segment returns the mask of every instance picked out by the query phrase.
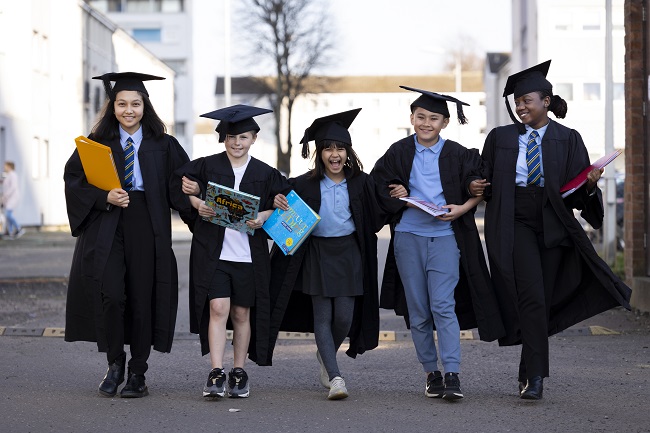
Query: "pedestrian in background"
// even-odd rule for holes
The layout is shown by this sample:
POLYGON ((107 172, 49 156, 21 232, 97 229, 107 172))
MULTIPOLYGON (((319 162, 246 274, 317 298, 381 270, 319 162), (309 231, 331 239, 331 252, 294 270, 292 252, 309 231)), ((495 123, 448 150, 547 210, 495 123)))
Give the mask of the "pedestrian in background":
POLYGON ((220 120, 216 130, 225 148, 223 152, 191 161, 176 171, 171 181, 172 200, 179 207, 181 215, 193 231, 190 261, 190 331, 200 335, 202 355, 210 354, 211 369, 203 389, 203 396, 209 398, 229 396, 233 398, 245 398, 250 396, 250 380, 244 368, 247 355, 261 366, 270 363, 268 349, 271 314, 269 290, 270 266, 267 235, 261 227, 273 211, 273 198, 288 185, 285 177, 277 170, 250 155, 249 150, 256 140, 260 128, 253 117, 273 111, 239 104, 201 115, 211 119, 220 120), (208 181, 260 197, 258 218, 246 221, 247 226, 256 230, 251 235, 204 220, 216 215, 214 209, 204 203, 208 181), (227 342, 226 331, 230 322, 233 330, 233 366, 228 373, 227 384, 224 357, 227 342))
POLYGON ((67 299, 65 341, 96 341, 100 351, 107 352, 108 370, 99 387, 99 394, 109 397, 116 395, 118 387, 124 380, 126 362, 125 343, 130 345, 127 382, 120 392, 122 398, 144 397, 149 394, 145 379, 151 347, 160 352, 170 352, 174 335, 178 296, 177 265, 171 242, 171 217, 168 185, 172 172, 190 159, 175 138, 165 133, 166 127, 153 108, 143 81, 163 79, 152 75, 126 72, 105 74, 94 78, 102 80, 108 97, 100 118, 89 137, 111 148, 122 186, 108 191, 102 190, 88 183, 77 150, 72 154, 65 167, 64 176, 67 211, 72 234, 77 238, 70 276, 67 299))
MULTIPOLYGON (((315 119, 306 130, 302 142, 302 158, 310 158, 309 141, 315 141, 314 168, 299 176, 289 180, 291 188, 322 218, 309 237, 292 256, 285 256, 274 243, 272 250, 272 293, 278 293, 277 309, 289 304, 284 316, 282 331, 314 332, 317 349, 317 358, 320 364, 320 383, 328 389, 328 399, 336 400, 348 397, 348 390, 336 358, 337 352, 346 337, 351 337, 347 355, 354 357, 376 347, 378 343, 379 326, 377 266, 377 233, 384 225, 376 197, 373 179, 362 171, 363 167, 352 147, 352 141, 348 129, 361 109, 355 109, 315 119)), ((275 207, 288 211, 288 203, 284 194, 278 194, 274 200, 275 207)), ((278 337, 276 329, 271 337, 278 337)))
POLYGON ((581 210, 581 216, 596 229, 602 225, 603 217, 602 193, 596 184, 603 170, 593 169, 583 186, 563 199, 559 189, 590 165, 588 152, 579 133, 550 119, 548 111, 563 119, 567 111, 567 101, 552 93, 552 85, 546 78, 551 60, 509 76, 503 94, 513 124, 495 128, 488 134, 483 149, 484 179, 472 180, 469 186, 471 194, 486 199, 485 233, 491 272, 507 334, 498 341, 502 345, 522 344, 518 377, 520 398, 537 401, 543 397, 543 379, 549 376, 549 346, 548 337, 588 318, 619 305, 629 309, 630 290, 598 255, 583 229, 574 216, 572 209, 581 210), (515 109, 521 123, 515 118, 507 98, 509 94, 514 94, 515 109))
POLYGON ((12 240, 21 237, 25 232, 21 225, 17 221, 14 216, 13 213, 19 202, 20 198, 20 193, 18 177, 15 168, 14 162, 10 161, 5 161, 4 168, 2 186, 2 206, 3 204, 6 223, 6 238, 12 240))
POLYGON ((442 138, 441 131, 448 126, 450 117, 448 102, 455 105, 460 125, 466 123, 462 106, 467 104, 452 97, 424 90, 400 86, 421 94, 412 104, 410 119, 416 133, 393 144, 377 162, 371 173, 375 180, 384 206, 392 212, 391 236, 382 285, 380 307, 395 310, 397 314, 404 315, 411 332, 418 358, 426 375, 425 396, 432 398, 441 398, 452 401, 463 398, 459 376, 461 364, 460 330, 478 327, 481 340, 492 341, 503 335, 503 330, 474 216, 475 208, 480 199, 470 197, 465 186, 465 178, 474 173, 480 173, 482 161, 477 149, 468 149, 456 142, 442 138), (448 210, 442 215, 434 216, 398 198, 407 196, 416 197, 448 210), (434 339, 434 328, 437 332, 438 351, 434 339), (444 377, 438 364, 439 358, 444 372, 444 377))

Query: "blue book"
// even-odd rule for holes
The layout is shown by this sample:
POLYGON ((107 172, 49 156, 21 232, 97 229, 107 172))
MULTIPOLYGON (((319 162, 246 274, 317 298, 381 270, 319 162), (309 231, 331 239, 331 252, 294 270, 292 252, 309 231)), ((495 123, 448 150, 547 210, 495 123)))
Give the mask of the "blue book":
POLYGON ((276 209, 262 227, 280 248, 285 255, 293 255, 309 235, 320 221, 321 217, 315 212, 292 190, 286 197, 290 208, 286 211, 276 209))
POLYGON ((260 199, 259 197, 236 190, 213 182, 208 182, 206 194, 205 204, 213 208, 216 212, 216 216, 208 218, 203 216, 203 220, 228 228, 253 235, 255 230, 246 225, 246 221, 256 219, 258 214, 260 199))

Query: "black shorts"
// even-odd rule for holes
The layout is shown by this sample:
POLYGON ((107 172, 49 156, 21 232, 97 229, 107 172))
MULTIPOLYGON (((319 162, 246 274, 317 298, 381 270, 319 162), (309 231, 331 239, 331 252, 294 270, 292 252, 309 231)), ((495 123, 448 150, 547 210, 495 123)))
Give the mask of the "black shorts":
POLYGON ((235 262, 219 260, 210 285, 208 295, 210 300, 218 298, 231 298, 231 304, 244 307, 252 307, 255 303, 255 283, 252 263, 235 262))

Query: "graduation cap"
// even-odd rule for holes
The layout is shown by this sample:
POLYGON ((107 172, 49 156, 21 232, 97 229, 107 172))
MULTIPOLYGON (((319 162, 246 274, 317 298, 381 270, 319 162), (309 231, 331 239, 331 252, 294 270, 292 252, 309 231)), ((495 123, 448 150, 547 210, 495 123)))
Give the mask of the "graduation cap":
POLYGON ((521 124, 514 115, 511 108, 507 97, 512 93, 515 99, 532 92, 545 90, 552 91, 552 84, 546 78, 550 66, 551 60, 549 60, 509 76, 506 83, 503 94, 508 112, 514 123, 521 124))
POLYGON ((311 141, 319 142, 323 140, 331 140, 341 142, 352 146, 351 138, 348 129, 362 108, 355 109, 330 115, 315 119, 311 125, 306 129, 303 137, 300 143, 303 144, 302 151, 303 158, 309 158, 309 152, 308 143, 311 141))
POLYGON ((249 106, 241 104, 237 104, 200 115, 200 117, 215 119, 220 121, 215 130, 219 135, 219 143, 224 142, 226 135, 234 135, 243 133, 249 131, 259 132, 260 128, 252 117, 272 112, 272 110, 249 106))
POLYGON ((469 104, 450 96, 406 86, 398 86, 401 88, 412 91, 417 92, 422 94, 411 104, 411 110, 415 107, 420 107, 432 112, 441 114, 447 118, 451 117, 447 104, 449 102, 456 104, 458 120, 460 124, 466 124, 467 120, 463 112, 462 105, 469 106, 469 104))
POLYGON ((122 72, 120 73, 112 72, 97 76, 91 78, 102 80, 106 92, 110 100, 114 101, 118 92, 125 90, 130 90, 137 91, 149 96, 143 82, 151 80, 163 80, 166 78, 147 74, 132 72, 122 72), (112 87, 111 82, 116 82, 112 87))

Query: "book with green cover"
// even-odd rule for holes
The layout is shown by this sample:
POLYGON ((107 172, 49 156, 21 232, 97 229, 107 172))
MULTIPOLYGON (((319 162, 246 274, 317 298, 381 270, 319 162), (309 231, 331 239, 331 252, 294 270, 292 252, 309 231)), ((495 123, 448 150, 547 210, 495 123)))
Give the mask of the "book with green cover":
POLYGON ((286 255, 293 255, 311 233, 316 226, 320 221, 321 217, 314 211, 292 190, 286 197, 290 208, 286 211, 279 209, 275 210, 262 227, 279 247, 282 252, 286 255))
POLYGON ((258 214, 260 199, 259 197, 246 193, 212 182, 208 182, 205 203, 216 211, 216 216, 212 217, 203 217, 204 220, 228 228, 253 235, 255 230, 246 225, 246 221, 256 219, 258 214))

